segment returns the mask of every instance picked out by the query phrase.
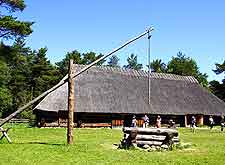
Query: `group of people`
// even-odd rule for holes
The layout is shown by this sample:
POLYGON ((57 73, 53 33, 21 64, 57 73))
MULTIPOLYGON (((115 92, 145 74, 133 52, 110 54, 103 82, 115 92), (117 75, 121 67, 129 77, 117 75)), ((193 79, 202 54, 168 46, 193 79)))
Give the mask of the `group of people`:
MULTIPOLYGON (((143 124, 143 128, 147 128, 149 125, 149 117, 145 114, 143 118, 144 123, 143 124)), ((156 119, 156 122, 155 127, 160 128, 161 126, 161 117, 158 115, 156 119)), ((136 127, 137 126, 137 122, 136 117, 134 114, 133 116, 131 124, 131 127, 136 127)), ((172 123, 173 124, 174 124, 173 120, 172 123)))
MULTIPOLYGON (((197 125, 196 124, 196 120, 195 116, 192 116, 191 118, 190 125, 193 132, 195 132, 195 129, 197 125)), ((149 125, 149 117, 145 114, 143 118, 143 128, 147 128, 149 125)), ((160 128, 161 126, 161 117, 158 115, 156 119, 155 126, 156 128, 160 128)), ((209 125, 210 129, 213 129, 213 127, 215 124, 214 120, 212 116, 210 116, 209 119, 209 125)), ((131 126, 132 127, 136 127, 137 125, 137 120, 135 115, 134 114, 132 119, 131 126)), ((170 118, 168 127, 171 128, 175 128, 175 122, 171 119, 170 118)), ((221 116, 221 120, 220 122, 221 128, 222 133, 224 129, 224 116, 221 116)))
MULTIPOLYGON (((195 131, 196 125, 196 119, 193 115, 191 118, 191 124, 190 125, 193 132, 195 131)), ((214 125, 215 125, 215 124, 214 120, 212 116, 210 116, 209 119, 209 124, 210 130, 212 130, 214 125)), ((224 124, 225 120, 224 122, 224 116, 221 116, 220 124, 222 133, 224 129, 224 124)))

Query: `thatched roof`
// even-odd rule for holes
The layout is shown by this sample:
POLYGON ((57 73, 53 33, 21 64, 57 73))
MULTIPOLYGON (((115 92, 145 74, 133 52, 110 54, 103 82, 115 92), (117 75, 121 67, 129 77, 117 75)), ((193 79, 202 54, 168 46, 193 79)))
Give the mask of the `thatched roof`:
MULTIPOLYGON (((150 78, 151 89, 150 106, 148 103, 148 73, 143 71, 127 70, 118 68, 102 67, 92 67, 92 68, 75 78, 75 112, 89 112, 112 113, 140 113, 163 114, 175 114, 179 115, 188 114, 193 114, 218 115, 225 114, 225 103, 199 85, 196 79, 190 76, 182 76, 160 73, 151 73, 150 78)), ((67 106, 68 84, 65 84, 45 97, 35 108, 36 110, 49 111, 62 111, 67 110, 67 106)), ((83 66, 77 66, 76 71, 80 70, 83 66)))

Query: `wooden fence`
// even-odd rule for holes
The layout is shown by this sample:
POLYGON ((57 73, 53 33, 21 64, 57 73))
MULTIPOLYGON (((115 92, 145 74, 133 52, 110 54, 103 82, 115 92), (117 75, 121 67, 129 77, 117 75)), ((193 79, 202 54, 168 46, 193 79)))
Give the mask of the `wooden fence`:
MULTIPOLYGON (((20 119, 14 118, 10 120, 9 123, 29 123, 31 121, 28 119, 20 119)), ((2 119, 0 119, 0 122, 4 120, 2 119)))

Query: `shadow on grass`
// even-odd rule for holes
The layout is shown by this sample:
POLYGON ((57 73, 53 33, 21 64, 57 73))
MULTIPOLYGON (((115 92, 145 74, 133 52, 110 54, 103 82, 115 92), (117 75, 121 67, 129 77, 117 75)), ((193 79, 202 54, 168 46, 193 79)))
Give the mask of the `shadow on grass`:
POLYGON ((64 143, 54 143, 40 142, 20 142, 22 143, 18 142, 13 142, 10 144, 23 144, 21 145, 27 144, 31 144, 44 145, 57 146, 66 146, 66 144, 64 143))

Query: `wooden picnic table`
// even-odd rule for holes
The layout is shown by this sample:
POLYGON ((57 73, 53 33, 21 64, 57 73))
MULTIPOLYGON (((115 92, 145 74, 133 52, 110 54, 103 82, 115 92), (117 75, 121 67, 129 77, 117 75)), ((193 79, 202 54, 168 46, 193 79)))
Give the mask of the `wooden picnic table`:
POLYGON ((0 139, 1 141, 4 137, 9 141, 7 142, 12 143, 11 139, 9 138, 8 134, 7 134, 10 128, 4 129, 1 127, 0 126, 0 131, 2 134, 2 135, 0 139))

